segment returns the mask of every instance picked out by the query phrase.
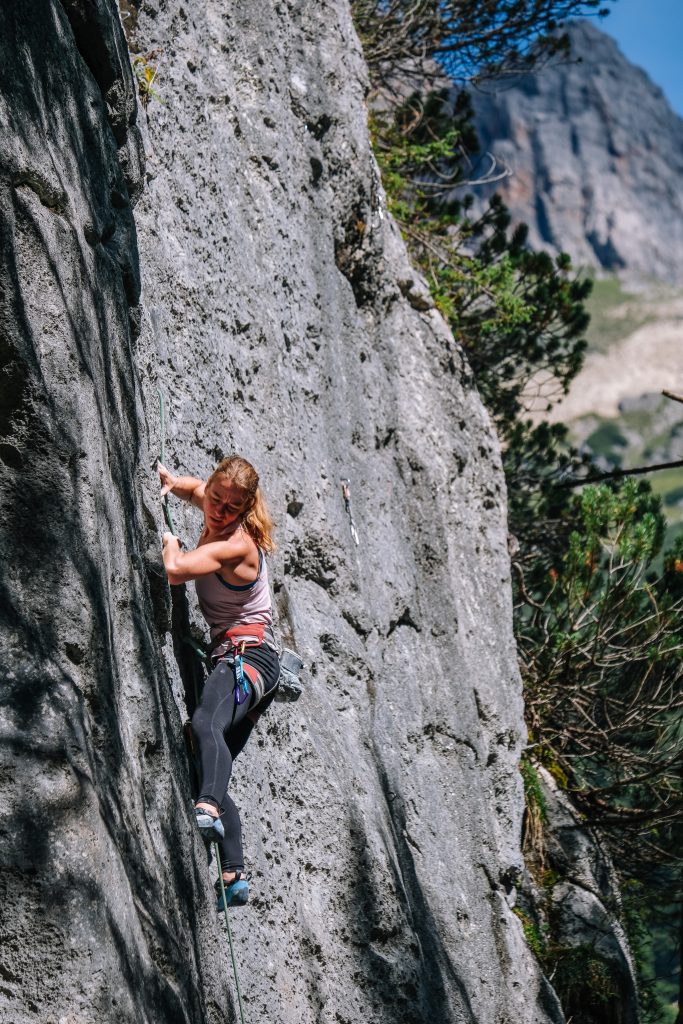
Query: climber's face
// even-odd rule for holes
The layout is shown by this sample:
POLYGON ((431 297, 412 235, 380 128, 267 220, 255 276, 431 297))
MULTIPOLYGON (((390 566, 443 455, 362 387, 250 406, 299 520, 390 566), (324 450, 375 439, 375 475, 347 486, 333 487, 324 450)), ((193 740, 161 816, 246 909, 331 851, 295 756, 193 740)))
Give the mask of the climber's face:
POLYGON ((238 521, 245 506, 245 493, 231 481, 226 478, 217 478, 208 484, 204 498, 204 511, 206 526, 213 532, 222 531, 238 521))

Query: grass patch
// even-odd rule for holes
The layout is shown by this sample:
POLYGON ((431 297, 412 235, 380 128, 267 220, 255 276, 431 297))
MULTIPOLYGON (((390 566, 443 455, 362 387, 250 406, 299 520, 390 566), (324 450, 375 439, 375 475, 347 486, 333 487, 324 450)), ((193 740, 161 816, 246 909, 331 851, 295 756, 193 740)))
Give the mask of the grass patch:
POLYGON ((667 520, 670 526, 683 522, 683 510, 678 503, 683 499, 683 468, 654 472, 647 477, 654 493, 660 496, 665 506, 667 520))
POLYGON ((597 352, 605 352, 612 346, 628 337, 645 324, 668 319, 670 315, 666 310, 667 304, 681 297, 681 289, 653 282, 630 292, 616 276, 602 278, 593 278, 593 289, 585 304, 591 320, 585 336, 590 350, 597 352))
POLYGON ((594 351, 605 352, 614 344, 626 338, 641 326, 653 318, 652 313, 639 304, 646 301, 645 296, 641 296, 625 291, 621 281, 615 277, 594 280, 593 290, 586 303, 587 311, 592 319, 586 333, 589 349, 594 351))

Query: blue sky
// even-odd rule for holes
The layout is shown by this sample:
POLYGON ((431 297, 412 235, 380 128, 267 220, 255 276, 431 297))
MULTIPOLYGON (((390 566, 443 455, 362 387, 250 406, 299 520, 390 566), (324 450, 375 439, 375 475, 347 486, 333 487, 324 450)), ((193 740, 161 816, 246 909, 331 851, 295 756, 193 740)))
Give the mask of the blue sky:
POLYGON ((674 110, 683 117, 683 0, 618 0, 608 5, 611 11, 608 17, 597 22, 601 29, 615 38, 626 57, 633 63, 643 68, 654 82, 662 88, 674 110))

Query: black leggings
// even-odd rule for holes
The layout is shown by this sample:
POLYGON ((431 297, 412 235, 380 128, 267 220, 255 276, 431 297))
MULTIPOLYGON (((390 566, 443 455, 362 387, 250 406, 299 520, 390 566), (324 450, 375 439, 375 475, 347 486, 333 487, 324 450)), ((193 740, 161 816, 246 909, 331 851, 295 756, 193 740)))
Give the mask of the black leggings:
MULTIPOLYGON (((205 683, 199 704, 192 718, 192 730, 199 748, 200 769, 199 802, 213 802, 219 811, 226 836, 220 841, 222 866, 226 870, 244 870, 240 817, 237 808, 227 791, 234 759, 244 747, 255 724, 248 716, 253 702, 255 692, 249 681, 249 696, 237 705, 235 697, 236 684, 234 667, 220 660, 205 683)), ((245 650, 244 661, 258 670, 264 680, 264 696, 255 712, 260 715, 272 703, 279 674, 278 654, 267 645, 245 650)))

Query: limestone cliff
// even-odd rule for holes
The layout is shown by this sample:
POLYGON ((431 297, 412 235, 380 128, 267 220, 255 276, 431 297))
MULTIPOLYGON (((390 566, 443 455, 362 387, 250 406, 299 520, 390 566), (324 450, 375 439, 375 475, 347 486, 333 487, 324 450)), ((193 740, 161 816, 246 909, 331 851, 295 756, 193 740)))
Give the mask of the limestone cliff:
MULTIPOLYGON (((192 587, 170 594, 159 566, 161 519, 153 466, 160 444, 157 387, 167 395, 171 465, 204 474, 222 453, 237 449, 257 464, 277 522, 279 550, 271 566, 280 630, 307 661, 306 694, 298 704, 273 707, 238 765, 234 793, 242 808, 255 899, 234 921, 248 1022, 458 1022, 536 1024, 563 1020, 555 995, 540 974, 509 905, 520 870, 521 787, 517 764, 525 730, 512 636, 504 487, 496 441, 460 354, 437 313, 428 307, 385 206, 367 135, 364 66, 345 2, 127 2, 130 42, 143 53, 159 50, 158 98, 141 115, 118 11, 112 0, 40 0, 0 7, 0 134, 2 239, 0 436, 3 573, 1 1022, 228 1022, 235 1019, 226 937, 213 908, 211 876, 191 819, 191 777, 182 733, 196 669, 181 634, 199 630, 192 587), (353 544, 338 482, 349 476, 361 545, 353 544)), ((191 544, 200 526, 191 511, 175 509, 178 532, 191 544)))
POLYGON ((530 224, 530 242, 535 248, 568 251, 577 264, 618 272, 627 276, 681 283, 683 259, 683 120, 673 112, 661 90, 623 55, 614 40, 587 20, 569 25, 573 59, 497 87, 487 86, 472 94, 482 145, 510 169, 512 175, 497 186, 515 221, 530 224))

